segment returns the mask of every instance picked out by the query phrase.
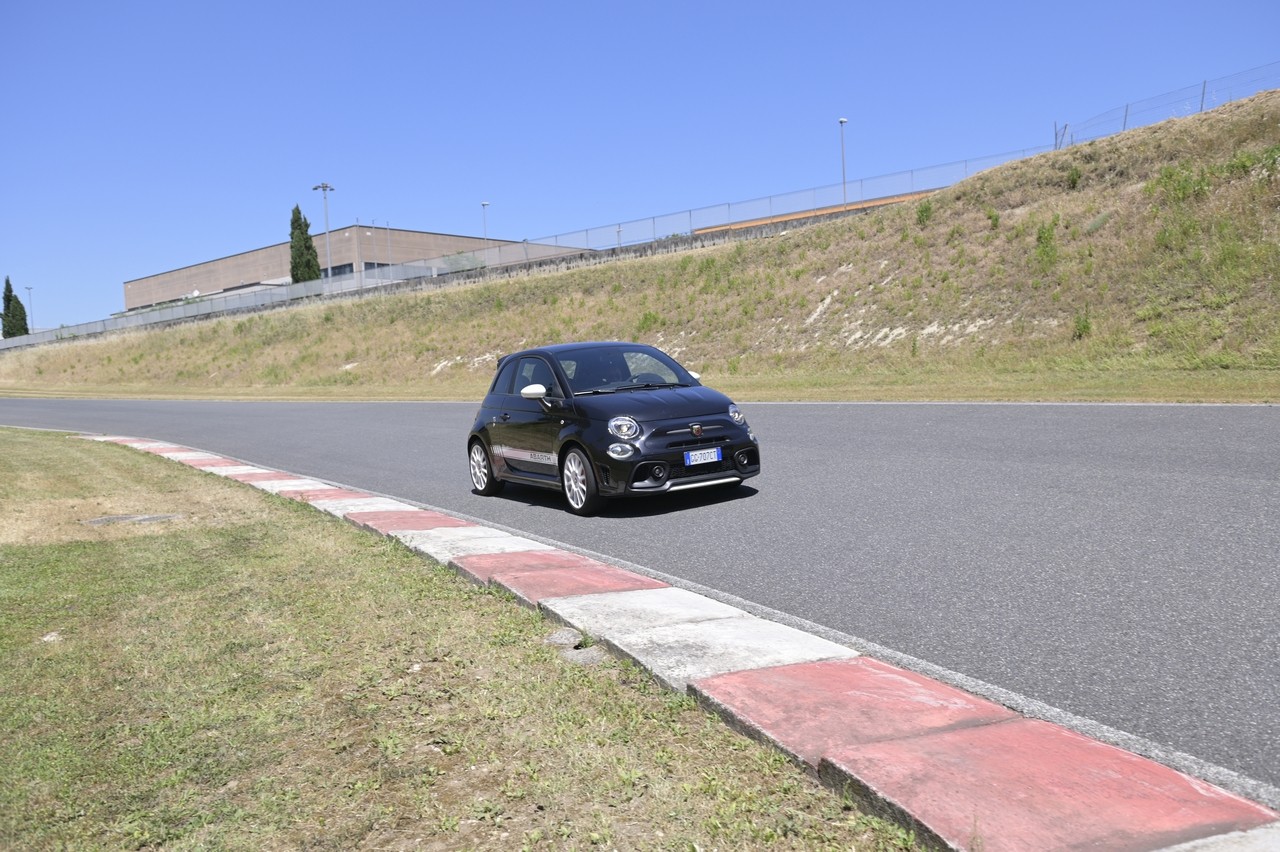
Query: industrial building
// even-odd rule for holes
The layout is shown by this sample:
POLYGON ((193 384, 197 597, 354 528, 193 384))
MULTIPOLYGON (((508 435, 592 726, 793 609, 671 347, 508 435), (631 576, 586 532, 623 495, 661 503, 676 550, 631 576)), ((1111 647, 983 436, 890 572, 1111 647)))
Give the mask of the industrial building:
MULTIPOLYGON (((334 278, 391 266, 418 264, 425 266, 422 273, 429 276, 448 269, 445 259, 458 254, 497 255, 503 247, 515 244, 504 241, 355 224, 312 236, 324 278, 334 278), (441 261, 435 265, 420 263, 432 259, 441 261)), ((124 283, 124 304, 127 311, 228 292, 290 285, 291 247, 289 241, 129 281, 124 283)), ((559 254, 564 250, 538 246, 538 255, 559 254)))

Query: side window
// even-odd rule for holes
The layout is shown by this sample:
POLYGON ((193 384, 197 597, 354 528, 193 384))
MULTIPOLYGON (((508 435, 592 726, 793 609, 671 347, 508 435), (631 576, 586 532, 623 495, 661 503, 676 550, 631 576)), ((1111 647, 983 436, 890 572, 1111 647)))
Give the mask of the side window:
POLYGON ((516 379, 514 392, 519 393, 521 389, 531 384, 541 384, 547 388, 550 395, 558 395, 555 378, 548 364, 540 358, 534 357, 525 357, 520 360, 516 373, 516 379))
POLYGON ((512 387, 513 379, 515 375, 516 362, 513 360, 506 363, 496 376, 490 391, 491 393, 510 394, 513 392, 512 387))

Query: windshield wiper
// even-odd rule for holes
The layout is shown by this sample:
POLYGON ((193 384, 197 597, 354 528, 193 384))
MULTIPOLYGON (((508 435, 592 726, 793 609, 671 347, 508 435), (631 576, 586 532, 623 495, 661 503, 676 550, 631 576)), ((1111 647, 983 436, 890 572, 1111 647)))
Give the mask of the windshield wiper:
POLYGON ((616 392, 616 389, 612 388, 596 388, 588 390, 578 391, 574 393, 574 396, 605 394, 611 394, 616 392))
POLYGON ((618 388, 618 390, 651 389, 655 389, 677 387, 688 387, 688 385, 683 383, 668 382, 654 383, 649 383, 625 385, 618 388))

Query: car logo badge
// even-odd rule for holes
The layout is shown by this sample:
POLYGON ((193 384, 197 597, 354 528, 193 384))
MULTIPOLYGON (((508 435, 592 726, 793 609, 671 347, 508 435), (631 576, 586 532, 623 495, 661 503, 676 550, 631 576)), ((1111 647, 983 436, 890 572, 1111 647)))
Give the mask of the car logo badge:
POLYGON ((703 433, 703 426, 699 423, 694 423, 690 425, 690 430, 694 438, 701 437, 703 433))

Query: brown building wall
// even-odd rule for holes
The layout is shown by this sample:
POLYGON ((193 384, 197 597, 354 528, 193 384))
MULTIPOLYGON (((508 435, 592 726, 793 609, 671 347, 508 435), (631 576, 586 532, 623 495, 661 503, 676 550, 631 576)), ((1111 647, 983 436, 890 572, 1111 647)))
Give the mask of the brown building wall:
MULTIPOLYGON (((124 302, 126 311, 199 295, 203 296, 250 286, 290 284, 290 244, 287 242, 130 281, 124 282, 124 302)), ((327 268, 329 255, 336 275, 377 265, 398 264, 485 249, 485 239, 360 225, 353 225, 330 231, 327 251, 325 233, 313 234, 312 238, 322 268, 327 268)), ((501 246, 505 241, 489 240, 487 246, 501 246)))

